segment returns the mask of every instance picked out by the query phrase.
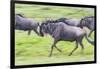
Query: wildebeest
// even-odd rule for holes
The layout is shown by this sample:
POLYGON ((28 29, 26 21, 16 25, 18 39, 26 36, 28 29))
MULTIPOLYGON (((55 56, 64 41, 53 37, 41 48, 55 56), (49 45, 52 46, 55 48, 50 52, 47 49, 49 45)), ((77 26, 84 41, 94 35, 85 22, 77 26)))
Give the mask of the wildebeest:
POLYGON ((89 37, 94 30, 95 24, 95 20, 94 16, 89 16, 87 17, 82 18, 79 25, 78 26, 82 28, 85 27, 86 27, 91 30, 89 34, 89 37))
POLYGON ((26 18, 21 15, 16 14, 15 17, 15 29, 19 30, 28 31, 28 34, 29 36, 32 30, 37 34, 39 35, 38 31, 37 30, 38 26, 39 28, 39 23, 35 21, 31 20, 33 19, 26 18))
POLYGON ((72 41, 70 42, 75 41, 76 41, 76 46, 71 52, 69 55, 70 57, 72 55, 74 51, 78 48, 78 45, 79 43, 82 49, 83 52, 84 46, 82 42, 83 37, 86 37, 86 40, 87 38, 90 43, 91 41, 90 42, 87 36, 86 31, 82 29, 79 27, 77 27, 64 24, 66 23, 61 22, 57 23, 42 23, 40 27, 40 36, 44 36, 45 32, 46 33, 50 35, 54 38, 54 41, 51 47, 51 51, 49 56, 51 56, 53 51, 54 46, 58 51, 62 52, 61 51, 58 47, 57 49, 56 43, 60 41, 72 41))
POLYGON ((81 27, 81 28, 86 27, 91 30, 89 34, 89 37, 94 30, 94 28, 95 24, 94 26, 95 20, 94 16, 87 16, 81 19, 82 20, 78 19, 74 19, 62 18, 57 19, 58 22, 63 22, 68 25, 74 26, 81 27))

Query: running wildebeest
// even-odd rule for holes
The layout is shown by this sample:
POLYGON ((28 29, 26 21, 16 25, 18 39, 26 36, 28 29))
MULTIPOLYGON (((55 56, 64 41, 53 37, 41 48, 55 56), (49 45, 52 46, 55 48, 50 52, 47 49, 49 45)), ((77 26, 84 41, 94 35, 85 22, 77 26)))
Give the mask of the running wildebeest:
MULTIPOLYGON (((88 35, 89 37, 94 30, 94 21, 95 23, 94 19, 95 21, 94 16, 87 16, 89 17, 85 17, 80 20, 76 19, 72 19, 64 18, 60 18, 55 22, 63 22, 68 25, 73 26, 80 27, 81 28, 86 27, 91 30, 88 35)), ((93 45, 94 45, 94 41, 92 39, 90 43, 93 45)))
POLYGON ((88 16, 90 17, 85 17, 81 19, 80 24, 78 26, 82 28, 85 27, 86 27, 91 30, 88 36, 92 35, 91 34, 94 30, 95 24, 95 20, 94 16, 88 16))
POLYGON ((21 15, 18 14, 18 16, 16 13, 15 18, 15 29, 19 30, 28 31, 28 34, 29 36, 32 30, 37 34, 39 35, 39 31, 38 33, 37 29, 39 27, 39 23, 35 21, 34 21, 31 19, 25 18, 21 15))
POLYGON ((84 30, 79 27, 77 27, 64 24, 66 23, 60 22, 58 23, 42 23, 40 26, 40 36, 42 36, 42 38, 45 34, 46 33, 50 35, 54 38, 54 41, 51 47, 51 51, 49 56, 51 56, 53 51, 54 46, 58 51, 62 52, 61 51, 58 47, 57 49, 56 43, 60 41, 72 41, 70 42, 75 41, 76 41, 76 46, 71 52, 69 55, 70 57, 72 55, 74 51, 78 48, 78 44, 80 44, 83 52, 84 46, 82 43, 83 36, 84 38, 85 36, 87 40, 88 39, 89 43, 90 42, 88 38, 85 30, 84 30))
POLYGON ((89 34, 89 37, 94 30, 94 26, 95 20, 94 16, 88 16, 83 18, 80 20, 76 19, 72 20, 74 19, 61 18, 60 18, 56 21, 61 22, 63 22, 68 25, 82 27, 80 28, 86 27, 91 30, 89 34))

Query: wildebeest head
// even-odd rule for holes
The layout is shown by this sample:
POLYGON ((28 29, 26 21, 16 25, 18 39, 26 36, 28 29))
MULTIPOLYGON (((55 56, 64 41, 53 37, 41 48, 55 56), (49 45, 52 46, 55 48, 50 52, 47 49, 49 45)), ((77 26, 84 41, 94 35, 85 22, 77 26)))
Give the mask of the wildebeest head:
POLYGON ((43 34, 52 34, 55 28, 54 24, 57 24, 52 22, 53 23, 49 23, 45 22, 41 24, 40 29, 40 35, 43 36, 45 35, 43 34))
POLYGON ((90 27, 91 29, 91 26, 94 27, 94 16, 88 16, 90 17, 85 17, 81 19, 79 25, 77 26, 83 28, 84 26, 89 28, 90 27))
POLYGON ((46 23, 42 23, 40 26, 40 36, 44 36, 45 32, 46 34, 46 30, 47 28, 46 23))

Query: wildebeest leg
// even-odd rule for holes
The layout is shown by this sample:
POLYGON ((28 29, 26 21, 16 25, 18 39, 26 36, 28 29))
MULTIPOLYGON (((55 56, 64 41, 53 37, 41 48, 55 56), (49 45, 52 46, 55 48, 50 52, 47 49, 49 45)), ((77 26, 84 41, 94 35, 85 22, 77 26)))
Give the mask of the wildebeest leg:
POLYGON ((84 44, 83 46, 82 41, 80 41, 81 49, 82 49, 81 54, 85 53, 84 52, 84 44))
POLYGON ((88 36, 92 36, 90 35, 92 34, 93 30, 91 30, 88 36))
POLYGON ((55 44, 55 48, 60 52, 63 52, 58 48, 55 44))
POLYGON ((49 57, 53 56, 52 55, 53 49, 55 46, 57 42, 58 41, 54 40, 53 44, 52 44, 50 53, 49 57))
POLYGON ((73 53, 78 47, 78 42, 76 40, 76 46, 71 52, 68 56, 71 56, 73 53))
POLYGON ((39 34, 36 29, 33 29, 36 34, 39 35, 39 34))
POLYGON ((30 29, 28 32, 28 35, 30 35, 31 31, 30 29))

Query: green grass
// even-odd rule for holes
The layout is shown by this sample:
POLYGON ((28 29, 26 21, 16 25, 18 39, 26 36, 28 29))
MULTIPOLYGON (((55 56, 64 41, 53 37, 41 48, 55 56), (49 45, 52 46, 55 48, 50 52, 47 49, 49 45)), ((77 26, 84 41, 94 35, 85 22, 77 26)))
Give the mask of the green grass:
POLYGON ((81 8, 69 7, 65 7, 51 6, 47 6, 33 5, 25 5, 18 4, 14 5, 16 6, 15 12, 17 13, 21 13, 25 15, 27 17, 42 21, 43 20, 45 20, 47 18, 52 18, 56 19, 62 17, 72 18, 76 18, 80 19, 82 17, 87 16, 94 15, 94 13, 93 9, 89 8, 81 8))
MULTIPOLYGON (((61 53, 55 49, 54 49, 52 57, 48 57, 49 53, 50 53, 51 47, 53 41, 52 37, 48 35, 44 37, 41 37, 37 35, 33 32, 32 32, 30 36, 27 35, 28 33, 29 32, 21 31, 16 30, 15 33, 15 63, 16 65, 20 65, 37 64, 42 64, 55 63, 72 62, 90 61, 92 61, 94 60, 94 47, 90 44, 89 44, 85 38, 83 41, 83 43, 85 47, 84 52, 84 54, 81 54, 81 49, 80 45, 79 48, 74 52, 72 56, 68 56, 68 55, 72 50, 75 46, 75 42, 62 41, 57 44, 57 48, 58 46, 62 51, 61 53)), ((16 4, 15 12, 17 13, 21 13, 24 14, 25 17, 36 19, 36 20, 41 21, 45 20, 47 18, 52 18, 56 19, 62 17, 75 18, 80 19, 82 17, 87 16, 94 15, 94 13, 93 9, 87 8, 82 8, 66 7, 49 6, 32 5, 24 5, 16 4)), ((92 40, 94 38, 93 35, 95 34, 92 34, 91 36, 92 40)))

